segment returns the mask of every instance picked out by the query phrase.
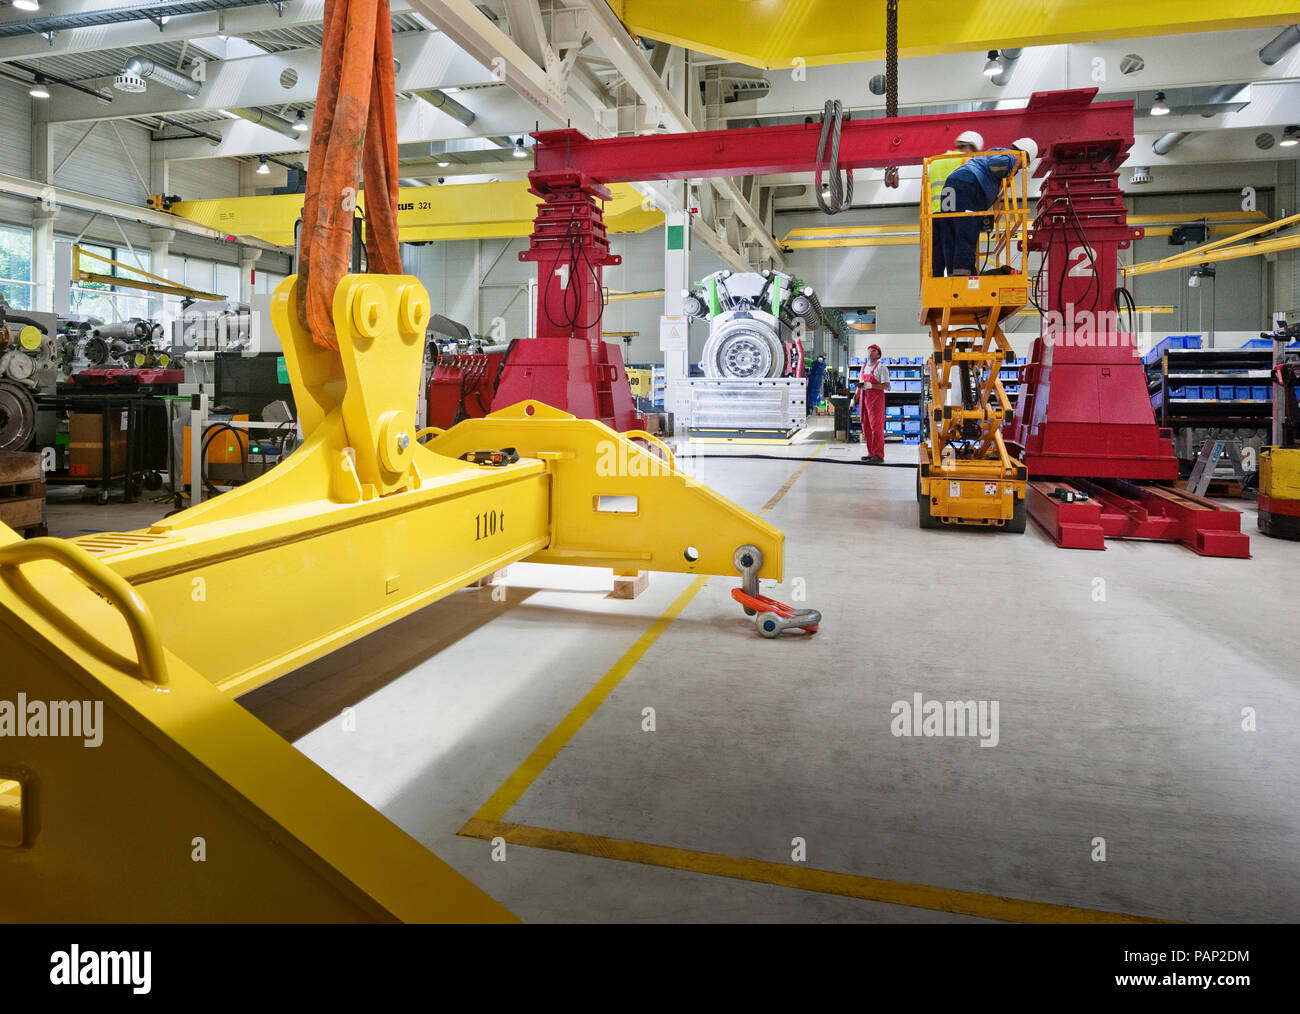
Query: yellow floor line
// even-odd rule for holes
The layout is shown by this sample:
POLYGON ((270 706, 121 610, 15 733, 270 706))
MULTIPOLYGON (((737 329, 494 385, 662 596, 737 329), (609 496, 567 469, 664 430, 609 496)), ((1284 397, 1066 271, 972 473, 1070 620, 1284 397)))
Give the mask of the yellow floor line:
MULTIPOLYGON (((764 514, 773 509, 789 491, 808 468, 812 462, 806 460, 802 465, 770 499, 760 510, 760 514, 764 514)), ((828 445, 823 443, 810 457, 815 457, 828 445)))
POLYGON ((504 822, 472 819, 458 832, 461 836, 490 840, 499 836, 512 844, 635 863, 876 902, 1010 922, 1029 923, 1161 923, 1165 920, 1092 909, 1023 900, 979 893, 848 874, 790 864, 783 864, 504 822))
POLYGON ((547 736, 477 812, 476 819, 497 821, 501 819, 604 701, 707 582, 708 576, 700 575, 688 586, 618 661, 547 736))

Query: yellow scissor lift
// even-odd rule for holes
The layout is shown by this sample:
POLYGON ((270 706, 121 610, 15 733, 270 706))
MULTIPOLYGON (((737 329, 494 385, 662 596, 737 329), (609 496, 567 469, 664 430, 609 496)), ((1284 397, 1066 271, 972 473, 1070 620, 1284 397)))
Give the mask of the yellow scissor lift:
POLYGON ((924 434, 920 447, 917 486, 920 527, 958 525, 988 527, 1024 532, 1026 519, 1026 467, 1008 453, 1000 431, 1012 408, 999 377, 1002 364, 1015 358, 1000 323, 1028 303, 1028 217, 1027 174, 1019 170, 1005 179, 996 205, 986 212, 933 211, 929 199, 931 162, 964 157, 948 153, 924 161, 920 228, 921 250, 921 323, 929 326, 934 352, 928 363, 928 389, 923 400, 924 434), (981 236, 977 275, 932 277, 933 225, 936 219, 992 218, 992 227, 981 236), (961 398, 948 397, 956 383, 961 398))
POLYGON ((348 275, 338 285, 332 307, 339 349, 319 347, 297 321, 295 275, 275 290, 271 314, 283 344, 305 442, 279 465, 244 486, 138 531, 26 540, 0 525, 0 921, 509 921, 506 909, 314 764, 236 702, 236 698, 519 560, 636 570, 735 575, 745 559, 745 580, 781 577, 784 536, 779 530, 676 469, 670 452, 649 434, 624 434, 530 400, 432 434, 413 429, 430 300, 411 276, 348 275), (479 465, 479 452, 516 448, 519 459, 479 465), (103 710, 94 734, 83 723, 96 706, 103 710))

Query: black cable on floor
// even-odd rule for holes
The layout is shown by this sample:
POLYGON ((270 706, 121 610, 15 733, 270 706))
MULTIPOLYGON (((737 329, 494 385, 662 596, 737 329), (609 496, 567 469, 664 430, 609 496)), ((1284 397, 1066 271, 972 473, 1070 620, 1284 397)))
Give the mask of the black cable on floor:
POLYGON ((865 461, 820 457, 805 457, 759 454, 701 454, 683 455, 679 454, 674 456, 676 460, 685 460, 706 458, 717 459, 744 459, 800 462, 809 461, 868 467, 893 467, 915 469, 917 464, 897 462, 882 462, 873 465, 865 461))

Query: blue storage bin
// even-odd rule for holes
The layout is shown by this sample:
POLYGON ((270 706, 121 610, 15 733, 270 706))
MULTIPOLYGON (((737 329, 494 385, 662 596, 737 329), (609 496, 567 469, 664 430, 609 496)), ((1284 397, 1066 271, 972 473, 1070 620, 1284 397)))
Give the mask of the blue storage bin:
POLYGON ((1270 348, 1273 344, 1272 339, 1262 338, 1253 338, 1244 342, 1241 347, 1243 349, 1265 349, 1270 348))
POLYGON ((920 443, 920 440, 919 436, 905 436, 902 442, 906 445, 916 445, 920 443))
POLYGON ((1252 387, 1252 398, 1256 400, 1270 400, 1272 396, 1272 391, 1270 386, 1266 385, 1264 386, 1256 386, 1252 387))
POLYGON ((1235 386, 1235 400, 1250 400, 1253 396, 1253 390, 1251 386, 1235 386))
POLYGON ((885 425, 885 431, 888 433, 903 433, 903 422, 899 420, 894 421, 886 420, 885 425))
POLYGON ((919 418, 920 410, 920 406, 916 404, 908 404, 901 407, 902 409, 904 418, 919 418))
POLYGON ((903 418, 902 406, 887 406, 885 411, 886 419, 903 418))
POLYGON ((1218 385, 1217 390, 1217 396, 1219 400, 1233 400, 1235 397, 1235 386, 1218 385))

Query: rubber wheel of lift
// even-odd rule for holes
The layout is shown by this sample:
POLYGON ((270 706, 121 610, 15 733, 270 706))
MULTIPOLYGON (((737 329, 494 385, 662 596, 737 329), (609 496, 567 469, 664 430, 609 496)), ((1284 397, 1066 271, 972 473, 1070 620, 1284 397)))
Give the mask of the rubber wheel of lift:
POLYGON ((142 481, 143 486, 146 490, 155 491, 162 488, 163 483, 161 474, 157 472, 148 472, 144 474, 142 481))
POLYGON ((101 490, 97 493, 96 500, 97 504, 101 506, 106 505, 109 501, 109 492, 101 490))
POLYGON ((931 512, 931 506, 928 498, 922 498, 918 493, 918 505, 919 527, 922 529, 936 529, 940 527, 941 523, 939 519, 935 518, 931 512))
POLYGON ((1023 498, 1017 502, 1013 512, 1013 518, 1006 524, 1006 531, 1010 533, 1022 534, 1026 531, 1027 513, 1027 500, 1023 498))

